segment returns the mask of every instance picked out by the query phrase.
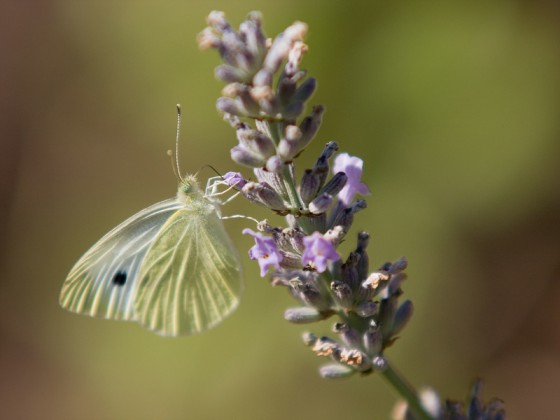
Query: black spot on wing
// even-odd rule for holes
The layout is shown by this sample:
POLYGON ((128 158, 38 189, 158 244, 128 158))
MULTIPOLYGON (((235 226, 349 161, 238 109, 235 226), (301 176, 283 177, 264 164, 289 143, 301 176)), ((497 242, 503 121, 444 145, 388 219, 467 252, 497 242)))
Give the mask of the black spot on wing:
POLYGON ((112 279, 112 283, 117 286, 124 286, 126 282, 127 278, 127 273, 122 271, 118 271, 113 277, 112 279))

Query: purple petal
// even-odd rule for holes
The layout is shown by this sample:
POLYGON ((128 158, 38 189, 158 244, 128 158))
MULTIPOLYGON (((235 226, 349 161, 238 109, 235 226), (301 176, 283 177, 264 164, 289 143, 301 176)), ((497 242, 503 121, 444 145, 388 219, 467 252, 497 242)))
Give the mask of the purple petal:
POLYGON ((363 164, 363 160, 357 157, 353 157, 346 153, 340 153, 335 159, 333 167, 333 171, 336 173, 340 172, 344 172, 348 178, 345 186, 338 194, 339 199, 347 206, 351 203, 356 194, 367 195, 369 194, 369 189, 361 180, 363 164))
POLYGON ((305 249, 302 258, 302 262, 304 265, 311 264, 315 267, 318 272, 324 272, 327 268, 327 260, 336 261, 340 259, 340 258, 334 246, 331 242, 324 238, 322 234, 318 232, 314 232, 313 234, 303 239, 305 249))
POLYGON ((247 182, 240 173, 236 172, 227 172, 223 177, 223 178, 229 186, 235 186, 238 188, 242 188, 247 182))
POLYGON ((244 229, 241 233, 251 235, 255 240, 255 244, 249 251, 250 258, 258 261, 261 270, 260 274, 263 278, 267 273, 270 266, 280 269, 280 263, 283 257, 279 251, 273 239, 257 232, 255 232, 250 229, 244 229))

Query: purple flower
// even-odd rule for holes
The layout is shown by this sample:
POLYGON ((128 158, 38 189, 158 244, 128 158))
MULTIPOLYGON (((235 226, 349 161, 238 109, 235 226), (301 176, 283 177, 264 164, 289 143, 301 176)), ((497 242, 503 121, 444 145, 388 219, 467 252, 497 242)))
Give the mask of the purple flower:
POLYGON ((283 260, 283 255, 279 252, 275 242, 274 242, 273 238, 265 236, 261 233, 255 232, 247 228, 242 231, 242 233, 251 235, 255 240, 255 244, 249 251, 249 255, 252 260, 257 259, 261 270, 260 274, 263 278, 267 273, 269 266, 273 266, 277 269, 281 268, 279 263, 283 260))
POLYGON ((340 258, 333 244, 329 240, 325 239, 320 232, 314 232, 313 234, 304 238, 303 240, 305 248, 302 258, 302 263, 305 265, 310 263, 315 267, 317 271, 321 273, 325 271, 327 267, 327 260, 338 261, 340 258))
POLYGON ((363 160, 357 157, 353 157, 346 153, 340 153, 335 159, 333 169, 333 173, 344 172, 347 177, 347 182, 343 189, 339 192, 338 197, 347 207, 351 202, 355 194, 367 195, 370 193, 367 185, 361 182, 363 160))
POLYGON ((235 186, 240 189, 244 186, 247 182, 240 173, 236 172, 227 172, 223 177, 223 178, 229 186, 235 186))

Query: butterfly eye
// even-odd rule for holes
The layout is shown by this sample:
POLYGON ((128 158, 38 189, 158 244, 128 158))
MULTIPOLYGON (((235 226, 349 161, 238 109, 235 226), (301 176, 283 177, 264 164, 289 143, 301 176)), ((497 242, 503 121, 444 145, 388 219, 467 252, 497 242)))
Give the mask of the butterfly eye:
POLYGON ((127 278, 127 274, 126 272, 118 271, 114 276, 112 280, 113 284, 117 285, 118 286, 124 286, 126 282, 127 278))

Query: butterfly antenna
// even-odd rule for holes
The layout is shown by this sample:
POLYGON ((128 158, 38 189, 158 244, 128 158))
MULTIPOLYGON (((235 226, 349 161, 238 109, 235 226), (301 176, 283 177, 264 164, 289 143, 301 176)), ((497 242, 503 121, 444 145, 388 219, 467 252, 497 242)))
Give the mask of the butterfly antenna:
POLYGON ((170 156, 173 171, 178 180, 182 183, 185 183, 185 181, 181 174, 179 163, 179 139, 180 135, 181 115, 181 105, 177 103, 176 107, 177 111, 177 123, 176 134, 175 155, 175 159, 173 162, 173 152, 170 150, 167 151, 168 156, 170 156))
POLYGON ((208 168, 209 168, 217 174, 220 178, 224 179, 222 174, 215 168, 211 165, 209 164, 207 164, 203 166, 199 171, 207 167, 208 168))

